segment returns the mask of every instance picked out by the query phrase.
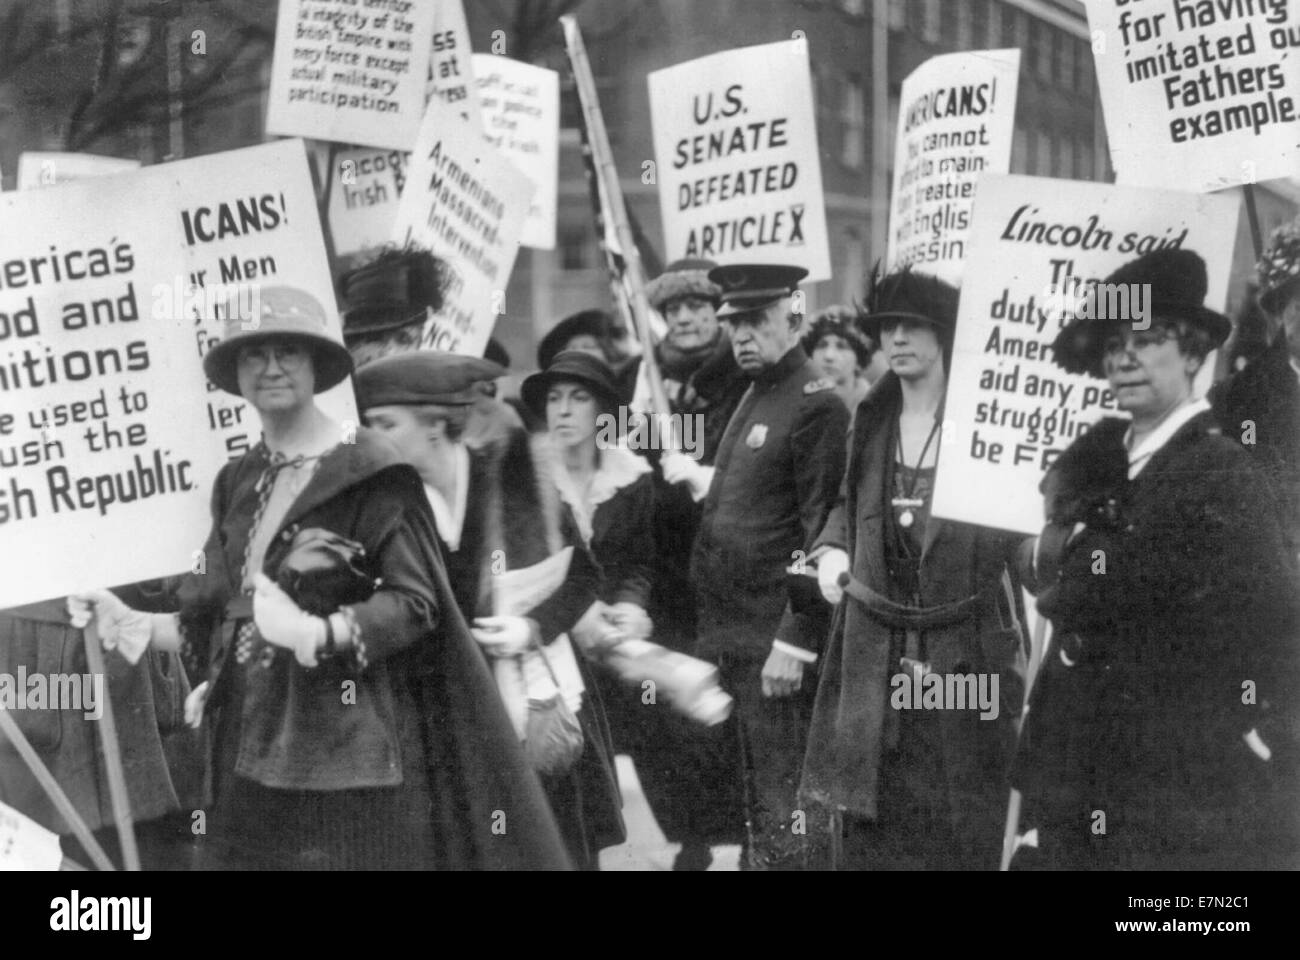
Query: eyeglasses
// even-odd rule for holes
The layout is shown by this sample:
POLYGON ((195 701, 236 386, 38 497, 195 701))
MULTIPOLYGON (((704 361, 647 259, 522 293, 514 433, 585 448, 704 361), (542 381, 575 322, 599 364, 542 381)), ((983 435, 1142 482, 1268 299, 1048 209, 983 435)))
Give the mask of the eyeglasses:
POLYGON ((245 347, 240 350, 238 359, 240 366, 258 375, 268 369, 272 354, 279 368, 286 373, 293 373, 300 369, 309 355, 308 351, 301 345, 293 343, 265 344, 245 347))
POLYGON ((1104 354, 1108 357, 1115 357, 1131 352, 1135 353, 1160 346, 1171 340, 1177 340, 1180 331, 1174 327, 1164 327, 1156 329, 1134 332, 1132 336, 1127 338, 1121 335, 1112 335, 1106 338, 1102 345, 1104 354))

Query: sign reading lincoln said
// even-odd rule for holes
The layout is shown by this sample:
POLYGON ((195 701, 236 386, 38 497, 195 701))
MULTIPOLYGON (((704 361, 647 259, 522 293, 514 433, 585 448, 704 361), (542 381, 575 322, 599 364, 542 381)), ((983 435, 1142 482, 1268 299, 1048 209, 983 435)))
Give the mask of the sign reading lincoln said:
MULTIPOLYGON (((1106 381, 1067 373, 1053 363, 1051 345, 1067 321, 1096 315, 1103 303, 1108 316, 1130 316, 1136 329, 1151 325, 1149 290, 1108 289, 1103 280, 1121 265, 1157 248, 1192 250, 1206 260, 1208 275, 1207 307, 1222 309, 1226 299, 1239 204, 1236 197, 1141 189, 1044 178, 989 175, 983 180, 972 226, 967 267, 961 293, 932 510, 939 517, 1030 534, 1039 532, 1044 522, 1039 482, 1055 458, 1100 417, 1121 415, 1106 381)), ((1213 369, 1212 359, 1204 365, 1198 388, 1203 389, 1213 369)))
POLYGON ((799 39, 723 52, 651 73, 648 78, 655 154, 654 182, 658 183, 667 261, 685 257, 710 259, 720 263, 771 262, 807 267, 810 282, 830 279, 831 271, 807 42, 799 39))

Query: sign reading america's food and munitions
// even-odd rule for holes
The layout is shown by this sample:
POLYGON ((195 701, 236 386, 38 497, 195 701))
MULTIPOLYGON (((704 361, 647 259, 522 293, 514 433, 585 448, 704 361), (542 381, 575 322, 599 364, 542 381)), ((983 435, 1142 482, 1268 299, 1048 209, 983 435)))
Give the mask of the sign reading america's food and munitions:
MULTIPOLYGON (((220 465, 258 439, 259 425, 242 400, 210 388, 200 362, 220 334, 221 318, 231 314, 255 324, 263 285, 296 286, 317 298, 337 334, 331 282, 303 143, 289 140, 115 175, 112 191, 91 179, 53 189, 0 194, 0 608, 54 597, 71 591, 174 574, 190 568, 209 531, 209 489, 220 465)), ((322 405, 339 420, 356 417, 348 383, 323 396, 322 405)))
POLYGON ((1112 160, 1120 184, 1201 192, 1263 180, 1296 176, 1300 162, 1300 0, 1086 0, 1097 76, 1112 160))
POLYGON ((1009 171, 1015 116, 1020 57, 1020 50, 990 50, 947 54, 927 60, 903 81, 900 97, 887 258, 890 270, 909 264, 959 284, 966 255, 971 213, 979 180, 983 174, 1004 174, 1009 171))
POLYGON ((667 260, 689 257, 711 259, 720 263, 765 262, 799 265, 810 270, 809 282, 831 279, 830 260, 807 42, 798 39, 722 52, 651 73, 648 78, 655 154, 654 169, 642 169, 642 177, 658 184, 667 260))
POLYGON ((414 143, 424 111, 426 80, 432 49, 433 21, 437 5, 409 0, 378 0, 362 3, 339 0, 279 0, 266 127, 268 133, 406 150, 414 143))
MULTIPOLYGON (((1038 533, 1044 521, 1039 482, 1055 458, 1100 417, 1121 415, 1106 381, 1067 373, 1053 363, 1051 344, 1067 321, 1100 313, 1130 317, 1139 330, 1151 321, 1149 290, 1142 287, 1115 289, 1102 281, 1121 265, 1155 248, 1177 248, 1196 252, 1205 260, 1208 272, 1207 307, 1222 310, 1226 299, 1239 205, 1237 197, 1152 190, 1032 177, 990 175, 982 181, 970 237, 970 250, 961 294, 933 503, 934 516, 1025 533, 1038 533)), ((1202 372, 1208 376, 1214 365, 1208 361, 1202 372)))
POLYGON ((442 310, 428 317, 422 346, 427 349, 478 355, 485 349, 497 315, 506 312, 505 291, 518 251, 520 231, 530 205, 534 186, 450 104, 436 98, 430 101, 407 175, 392 237, 400 245, 419 244, 447 261, 450 277, 442 310))
POLYGON ((522 246, 552 250, 555 244, 558 186, 560 97, 558 72, 499 56, 474 54, 473 69, 478 86, 484 135, 535 184, 536 191, 520 237, 522 246))

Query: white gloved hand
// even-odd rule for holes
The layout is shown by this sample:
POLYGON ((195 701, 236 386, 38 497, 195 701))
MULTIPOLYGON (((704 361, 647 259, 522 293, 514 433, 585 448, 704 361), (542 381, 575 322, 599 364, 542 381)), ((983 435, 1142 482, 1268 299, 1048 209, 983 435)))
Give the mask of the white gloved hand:
POLYGON ((260 634, 269 644, 290 650, 301 665, 308 668, 317 667, 317 651, 324 641, 326 630, 324 619, 305 612, 273 581, 261 572, 255 574, 253 606, 254 620, 260 634))
POLYGON ((98 589, 71 595, 67 598, 67 607, 73 627, 84 628, 94 616, 102 645, 107 650, 118 650, 131 665, 138 663, 149 644, 152 633, 152 615, 131 608, 108 590, 98 589))
POLYGON ((849 557, 843 549, 830 549, 817 559, 817 575, 819 588, 825 600, 833 606, 838 605, 844 594, 843 588, 839 585, 839 576, 849 570, 849 557))
POLYGON ((532 621, 525 617, 511 616, 476 617, 471 628, 471 633, 489 657, 498 658, 512 657, 523 653, 539 639, 532 621))
POLYGON ((204 681, 192 690, 185 700, 184 709, 184 718, 187 725, 193 729, 198 729, 201 725, 205 706, 210 690, 210 685, 208 681, 204 681))
POLYGON ((672 484, 687 483, 693 499, 698 502, 704 499, 711 485, 715 468, 704 466, 679 452, 667 452, 660 459, 661 471, 666 481, 672 484))
POLYGON ((648 639, 653 633, 653 622, 643 607, 630 601, 622 601, 612 605, 607 616, 629 639, 648 639))

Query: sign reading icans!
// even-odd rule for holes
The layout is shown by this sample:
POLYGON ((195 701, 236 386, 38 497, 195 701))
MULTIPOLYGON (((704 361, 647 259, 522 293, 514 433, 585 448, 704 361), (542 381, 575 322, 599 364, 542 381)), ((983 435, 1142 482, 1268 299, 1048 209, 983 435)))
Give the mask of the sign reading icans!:
POLYGON ((521 236, 521 245, 541 249, 555 249, 558 184, 560 95, 559 74, 555 71, 489 54, 474 54, 473 67, 479 89, 484 135, 535 184, 536 190, 521 236))
POLYGON ((908 264, 955 284, 960 284, 976 187, 982 174, 1005 174, 1009 170, 1017 96, 1020 53, 1019 49, 954 53, 931 58, 910 74, 901 85, 887 262, 890 271, 908 264))
MULTIPOLYGON (((962 287, 933 506, 934 516, 1029 534, 1039 533, 1044 521, 1039 483, 1045 470, 1070 443, 1103 415, 1121 415, 1105 381, 1067 373, 1053 363, 1050 346, 1061 328, 1073 317, 1088 318, 1104 303, 1107 315, 1129 315, 1138 330, 1150 325, 1149 290, 1109 290, 1101 281, 1123 264, 1157 248, 1182 248, 1201 254, 1208 269, 1207 307, 1221 310, 1226 300, 1239 205, 1236 197, 1149 190, 1043 178, 990 175, 982 181, 971 234, 966 278, 962 287)), ((1207 381, 1214 367, 1212 359, 1201 370, 1207 381)))
MULTIPOLYGON (((261 283, 292 284, 313 293, 332 316, 332 289, 303 142, 291 140, 119 174, 108 192, 92 180, 69 183, 56 190, 0 193, 0 599, 3 608, 94 587, 137 581, 186 571, 209 531, 209 486, 226 458, 246 448, 258 430, 242 400, 210 391, 200 361, 218 333, 216 319, 230 306, 254 322, 261 283)), ((325 396, 325 407, 341 420, 356 416, 347 385, 325 396)))
POLYGON ((727 51, 653 72, 648 78, 659 191, 667 259, 704 258, 722 263, 769 262, 803 266, 809 270, 808 282, 831 279, 831 271, 807 42, 800 39, 727 51))
POLYGON ((1099 86, 1115 170, 1120 184, 1206 191, 1262 180, 1294 176, 1300 167, 1300 66, 1300 0, 1146 0, 1140 4, 1105 0, 1086 0, 1099 86))
POLYGON ((409 150, 419 128, 425 100, 425 85, 432 44, 434 5, 406 0, 367 0, 366 4, 326 3, 319 0, 280 0, 267 117, 268 133, 409 150))
POLYGON ((451 105, 437 99, 430 101, 412 160, 392 236, 400 246, 415 242, 450 262, 452 273, 443 310, 429 317, 424 333, 423 348, 482 356, 498 313, 504 313, 504 293, 517 255, 520 233, 534 190, 532 183, 509 162, 451 105))

